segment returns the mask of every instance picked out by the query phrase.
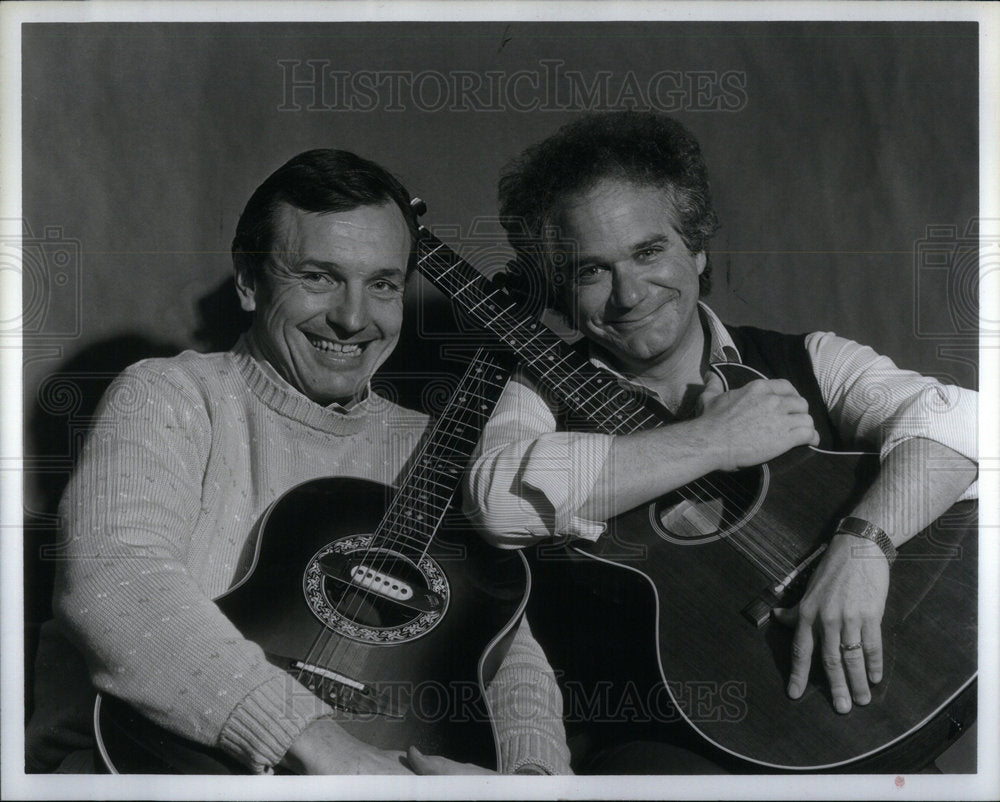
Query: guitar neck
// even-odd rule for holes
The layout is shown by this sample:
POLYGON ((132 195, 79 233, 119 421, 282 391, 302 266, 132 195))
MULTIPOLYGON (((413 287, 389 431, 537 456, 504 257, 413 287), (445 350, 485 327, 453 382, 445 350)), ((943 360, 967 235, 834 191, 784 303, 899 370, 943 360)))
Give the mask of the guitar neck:
POLYGON ((544 325, 519 311, 516 303, 502 291, 493 287, 485 277, 425 228, 421 227, 417 255, 417 266, 426 278, 474 321, 493 334, 521 360, 526 369, 572 416, 573 427, 611 434, 627 433, 662 425, 666 413, 613 374, 592 364, 544 325))
POLYGON ((390 503, 373 539, 373 545, 391 544, 392 548, 418 559, 430 544, 450 504, 467 463, 478 441, 482 428, 490 417, 509 376, 509 369, 501 365, 495 356, 486 349, 479 349, 453 392, 445 409, 438 418, 423 445, 413 460, 410 469, 390 503))

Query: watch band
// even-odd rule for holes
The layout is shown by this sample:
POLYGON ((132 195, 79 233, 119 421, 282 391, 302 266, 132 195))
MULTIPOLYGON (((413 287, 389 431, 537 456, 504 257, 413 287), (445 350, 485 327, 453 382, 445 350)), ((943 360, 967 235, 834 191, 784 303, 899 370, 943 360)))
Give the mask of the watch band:
POLYGON ((874 542, 882 550, 891 568, 897 556, 897 550, 886 533, 873 523, 857 517, 848 516, 841 519, 837 526, 836 533, 848 534, 874 542))

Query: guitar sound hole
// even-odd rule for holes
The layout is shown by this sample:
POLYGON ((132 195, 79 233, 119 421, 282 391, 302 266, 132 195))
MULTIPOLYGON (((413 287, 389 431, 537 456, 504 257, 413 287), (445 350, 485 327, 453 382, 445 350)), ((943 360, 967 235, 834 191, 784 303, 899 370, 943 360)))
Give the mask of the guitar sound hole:
POLYGON ((366 574, 378 577, 374 587, 366 587, 351 580, 349 573, 342 581, 329 578, 324 579, 324 592, 333 609, 350 621, 362 626, 378 628, 390 628, 402 626, 414 620, 423 613, 380 591, 378 586, 389 583, 385 589, 388 594, 398 593, 398 588, 406 586, 425 593, 428 589, 424 577, 409 561, 390 556, 371 561, 370 565, 364 567, 366 574))
POLYGON ((424 553, 416 562, 393 550, 372 546, 372 535, 363 534, 345 537, 327 544, 312 557, 303 575, 303 592, 311 611, 322 624, 337 633, 355 641, 376 644, 393 644, 409 641, 424 635, 437 625, 446 613, 450 596, 447 576, 435 559, 424 553))
POLYGON ((738 471, 713 473, 660 498, 650 506, 650 519, 654 529, 662 537, 672 542, 685 544, 708 542, 724 537, 743 526, 757 511, 766 491, 768 471, 765 466, 738 471))

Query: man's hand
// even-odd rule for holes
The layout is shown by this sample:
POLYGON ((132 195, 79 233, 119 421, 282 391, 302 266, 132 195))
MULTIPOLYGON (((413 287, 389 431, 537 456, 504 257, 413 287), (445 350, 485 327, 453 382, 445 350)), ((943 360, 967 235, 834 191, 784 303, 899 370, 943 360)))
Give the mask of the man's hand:
POLYGON ((812 660, 815 638, 819 637, 822 662, 829 682, 834 709, 839 713, 849 713, 853 701, 862 706, 871 700, 869 682, 876 683, 882 679, 883 662, 881 624, 889 585, 889 564, 878 546, 853 536, 835 535, 797 608, 773 610, 778 622, 795 628, 792 650, 792 666, 787 692, 792 699, 798 699, 805 690, 812 660))
POLYGON ((615 436, 601 474, 594 483, 589 497, 576 511, 577 516, 592 521, 604 521, 717 470, 732 470, 765 462, 797 446, 819 444, 819 438, 808 410, 808 404, 786 380, 758 380, 726 393, 718 376, 711 373, 699 399, 700 414, 695 418, 651 429, 615 436))
POLYGON ((808 404, 788 381, 759 379, 725 393, 721 379, 714 373, 710 373, 699 401, 700 414, 698 420, 708 425, 715 442, 726 444, 722 459, 723 470, 732 470, 762 463, 774 458, 797 446, 819 444, 819 438, 808 410, 808 404))
POLYGON ((317 719, 308 726, 293 743, 282 762, 283 766, 298 774, 342 774, 371 775, 394 774, 449 775, 494 774, 496 773, 474 764, 457 762, 440 756, 425 756, 413 745, 406 752, 380 749, 366 744, 350 735, 331 719, 317 719))
POLYGON ((410 746, 407 752, 407 759, 414 772, 419 775, 491 775, 495 772, 471 763, 461 763, 439 756, 425 756, 414 746, 410 746))
POLYGON ((379 749, 366 744, 350 735, 334 721, 329 719, 317 719, 310 724, 292 744, 282 761, 283 766, 297 774, 413 774, 407 766, 403 752, 379 749))

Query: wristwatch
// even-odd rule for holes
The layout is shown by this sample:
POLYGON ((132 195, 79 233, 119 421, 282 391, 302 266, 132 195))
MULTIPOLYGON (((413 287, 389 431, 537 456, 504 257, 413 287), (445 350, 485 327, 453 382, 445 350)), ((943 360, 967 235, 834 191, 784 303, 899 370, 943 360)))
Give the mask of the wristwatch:
POLYGON ((886 533, 880 528, 874 524, 858 517, 849 516, 841 519, 837 525, 836 534, 848 534, 874 542, 882 550, 891 568, 897 556, 897 550, 886 533))

